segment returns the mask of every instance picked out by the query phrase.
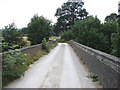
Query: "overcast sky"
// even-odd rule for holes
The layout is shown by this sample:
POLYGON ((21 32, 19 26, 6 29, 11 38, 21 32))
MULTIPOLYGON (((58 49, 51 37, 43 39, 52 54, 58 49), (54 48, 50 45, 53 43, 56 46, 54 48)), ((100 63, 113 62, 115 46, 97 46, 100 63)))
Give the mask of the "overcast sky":
MULTIPOLYGON (((55 23, 57 20, 55 16, 54 18, 54 15, 56 11, 56 9, 62 5, 63 3, 69 1, 67 0, 0 0, 0 28, 2 28, 7 25, 13 22, 14 21, 18 29, 19 28, 26 27, 28 23, 29 23, 31 18, 35 15, 34 14, 38 13, 39 16, 42 15, 46 18, 53 21, 55 23)), ((95 15, 93 16, 97 15, 99 19, 103 22, 104 18, 108 15, 112 13, 118 13, 118 1, 120 0, 83 0, 84 4, 85 2, 84 7, 90 15, 95 15)))

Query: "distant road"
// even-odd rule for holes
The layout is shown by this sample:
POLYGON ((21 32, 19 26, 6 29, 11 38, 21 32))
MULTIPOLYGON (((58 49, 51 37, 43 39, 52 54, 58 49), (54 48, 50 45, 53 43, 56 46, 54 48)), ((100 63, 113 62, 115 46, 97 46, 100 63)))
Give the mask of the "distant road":
POLYGON ((93 83, 91 79, 87 77, 89 74, 89 73, 86 67, 82 64, 72 48, 66 43, 59 43, 49 54, 39 59, 35 64, 31 65, 29 69, 25 72, 25 76, 18 79, 13 82, 6 87, 9 88, 97 88, 102 87, 97 84, 98 83, 93 83))

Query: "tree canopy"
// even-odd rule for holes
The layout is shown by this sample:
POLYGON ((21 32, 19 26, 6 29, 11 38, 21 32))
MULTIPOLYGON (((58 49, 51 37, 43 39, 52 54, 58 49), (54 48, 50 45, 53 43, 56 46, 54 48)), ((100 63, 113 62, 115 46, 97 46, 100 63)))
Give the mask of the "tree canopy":
POLYGON ((120 57, 120 17, 118 15, 118 21, 117 19, 118 24, 118 28, 116 33, 112 33, 111 37, 112 35, 111 39, 112 45, 113 50, 112 48, 112 54, 118 57, 120 57))
POLYGON ((23 27, 20 31, 21 31, 22 36, 27 36, 27 29, 28 31, 27 27, 23 27))
POLYGON ((94 18, 93 16, 88 16, 88 17, 82 20, 79 20, 75 22, 75 23, 71 28, 72 31, 75 35, 77 37, 80 30, 87 30, 85 29, 90 30, 92 30, 90 29, 95 28, 100 29, 101 26, 100 21, 98 18, 94 18))
POLYGON ((100 20, 97 18, 92 17, 94 16, 88 16, 88 17, 82 20, 80 20, 76 21, 72 28, 71 29, 73 33, 76 38, 76 41, 87 46, 97 49, 103 51, 107 51, 108 47, 107 49, 107 43, 106 38, 105 38, 103 33, 100 33, 100 26, 101 28, 100 20))
POLYGON ((84 4, 83 2, 69 2, 69 1, 65 3, 60 7, 62 8, 58 8, 55 14, 55 15, 58 19, 58 21, 55 26, 57 30, 56 31, 58 30, 57 34, 58 33, 62 31, 65 31, 71 28, 69 27, 72 25, 73 25, 76 20, 82 19, 87 17, 88 13, 87 14, 86 9, 83 8, 82 10, 82 8, 84 4))
POLYGON ((115 13, 111 13, 111 14, 105 17, 105 22, 109 21, 112 22, 116 21, 117 19, 117 14, 115 13))
POLYGON ((43 38, 47 38, 48 39, 50 35, 51 37, 51 35, 53 32, 53 28, 51 24, 51 21, 50 21, 46 19, 42 16, 35 15, 32 19, 31 17, 31 21, 28 25, 28 37, 31 42, 32 46, 34 44, 38 44, 42 43, 43 38))
POLYGON ((8 25, 8 27, 7 25, 3 31, 3 33, 2 33, 5 40, 5 42, 9 43, 10 44, 17 44, 22 41, 22 37, 20 33, 17 28, 16 28, 14 23, 11 24, 8 25))

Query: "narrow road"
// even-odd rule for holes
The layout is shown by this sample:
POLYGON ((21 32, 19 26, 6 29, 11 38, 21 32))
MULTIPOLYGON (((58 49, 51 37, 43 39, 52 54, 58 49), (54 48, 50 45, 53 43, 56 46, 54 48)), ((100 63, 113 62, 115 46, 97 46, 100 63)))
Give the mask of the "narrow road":
POLYGON ((93 83, 91 79, 87 77, 89 74, 89 73, 86 67, 80 61, 78 57, 72 48, 66 43, 59 43, 49 54, 41 58, 34 64, 30 66, 30 67, 25 73, 24 77, 22 77, 9 84, 6 88, 98 88, 101 86, 97 85, 99 84, 93 83))

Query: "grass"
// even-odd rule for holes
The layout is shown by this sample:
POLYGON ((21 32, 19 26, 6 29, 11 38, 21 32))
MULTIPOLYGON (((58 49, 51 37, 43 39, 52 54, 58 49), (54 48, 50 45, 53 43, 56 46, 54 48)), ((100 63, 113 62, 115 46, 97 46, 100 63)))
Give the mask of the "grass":
POLYGON ((99 81, 98 80, 98 74, 90 73, 92 74, 88 75, 88 78, 91 78, 93 82, 99 81))

